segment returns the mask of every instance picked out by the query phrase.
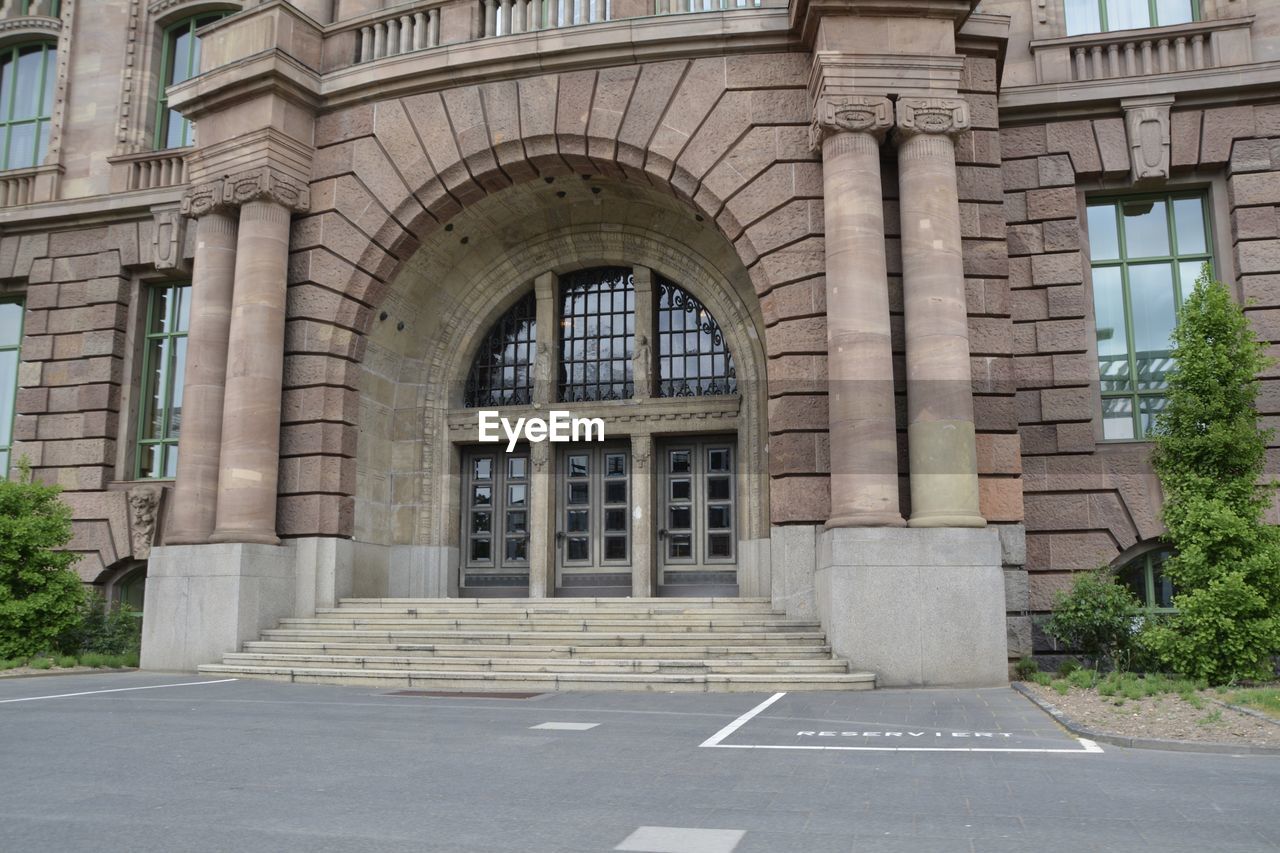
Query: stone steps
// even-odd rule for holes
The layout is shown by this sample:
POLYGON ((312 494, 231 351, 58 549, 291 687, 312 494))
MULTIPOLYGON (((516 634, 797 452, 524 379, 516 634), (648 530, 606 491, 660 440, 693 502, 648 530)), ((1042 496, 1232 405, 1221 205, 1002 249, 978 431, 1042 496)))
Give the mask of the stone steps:
POLYGON ((683 598, 669 599, 348 599, 335 608, 320 608, 314 618, 288 618, 218 664, 199 667, 204 674, 384 688, 413 687, 440 690, 552 691, 558 690, 747 691, 871 689, 876 685, 874 674, 851 672, 846 661, 833 658, 819 625, 791 620, 772 608, 768 599, 683 598))

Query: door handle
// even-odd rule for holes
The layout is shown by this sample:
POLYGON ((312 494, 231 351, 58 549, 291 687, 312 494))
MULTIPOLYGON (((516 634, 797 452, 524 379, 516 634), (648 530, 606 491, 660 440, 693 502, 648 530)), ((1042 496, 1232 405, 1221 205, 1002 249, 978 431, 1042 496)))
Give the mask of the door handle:
POLYGON ((565 533, 562 531, 557 531, 555 535, 556 542, 557 546, 561 546, 565 538, 565 533))
POLYGON ((660 540, 665 540, 668 532, 666 528, 663 528, 658 530, 658 536, 660 540))

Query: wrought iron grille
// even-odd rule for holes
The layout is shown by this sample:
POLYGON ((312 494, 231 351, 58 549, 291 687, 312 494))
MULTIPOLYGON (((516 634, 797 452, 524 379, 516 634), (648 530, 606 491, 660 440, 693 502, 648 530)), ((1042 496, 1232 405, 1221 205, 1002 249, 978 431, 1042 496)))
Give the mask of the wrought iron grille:
POLYGON ((601 267, 574 272, 561 279, 561 354, 558 383, 559 399, 564 402, 630 399, 634 394, 632 361, 635 337, 635 295, 631 269, 623 267, 601 267))
POLYGON ((734 362, 718 323, 710 313, 696 298, 672 282, 658 278, 658 293, 657 328, 659 363, 658 397, 682 397, 737 394, 737 386, 734 362))
POLYGON ((536 350, 536 296, 531 292, 507 312, 494 326, 474 359, 466 384, 464 405, 473 407, 532 404, 536 350))

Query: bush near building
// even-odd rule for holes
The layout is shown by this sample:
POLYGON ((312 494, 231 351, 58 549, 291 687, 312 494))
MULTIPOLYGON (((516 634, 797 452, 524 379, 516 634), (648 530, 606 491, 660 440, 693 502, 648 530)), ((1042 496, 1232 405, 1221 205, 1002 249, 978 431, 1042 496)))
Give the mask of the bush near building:
POLYGON ((1263 521, 1276 485, 1262 480, 1270 430, 1259 429, 1256 401, 1259 390, 1258 376, 1270 364, 1245 315, 1225 285, 1211 279, 1206 268, 1184 306, 1173 339, 1174 366, 1169 377, 1168 401, 1156 427, 1154 465, 1165 495, 1163 517, 1175 554, 1163 567, 1175 587, 1176 614, 1144 629, 1139 641, 1165 667, 1182 675, 1221 684, 1242 679, 1268 679, 1274 676, 1274 656, 1280 653, 1280 529, 1263 521))

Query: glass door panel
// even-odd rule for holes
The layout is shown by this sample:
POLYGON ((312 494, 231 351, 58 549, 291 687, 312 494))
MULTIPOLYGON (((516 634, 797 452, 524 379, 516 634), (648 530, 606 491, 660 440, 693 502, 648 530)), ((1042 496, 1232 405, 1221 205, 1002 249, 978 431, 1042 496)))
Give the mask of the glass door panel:
POLYGON ((527 448, 519 448, 513 453, 490 450, 472 450, 465 453, 463 460, 463 509, 461 547, 465 586, 527 586, 529 565, 529 534, 531 514, 530 462, 527 448))
POLYGON ((737 541, 735 443, 731 437, 666 442, 660 447, 661 509, 657 542, 660 587, 679 585, 720 586, 736 583, 736 545, 737 541))
POLYGON ((558 502, 556 544, 557 563, 556 586, 565 595, 576 589, 600 591, 604 587, 630 590, 631 533, 630 520, 630 489, 631 463, 629 450, 625 446, 602 445, 578 445, 561 450, 557 472, 558 502))

